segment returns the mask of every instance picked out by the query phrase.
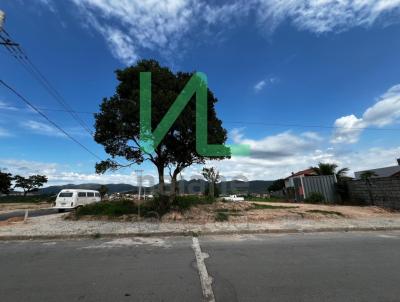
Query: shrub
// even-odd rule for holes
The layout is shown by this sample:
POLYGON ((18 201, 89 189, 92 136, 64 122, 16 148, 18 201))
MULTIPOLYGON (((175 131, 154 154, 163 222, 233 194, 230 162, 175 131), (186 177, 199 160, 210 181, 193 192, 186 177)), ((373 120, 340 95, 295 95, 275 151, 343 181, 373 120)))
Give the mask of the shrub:
POLYGON ((215 215, 215 221, 219 222, 228 221, 229 219, 229 214, 225 212, 217 212, 215 215))
POLYGON ((324 203, 325 201, 325 199, 324 195, 318 192, 313 192, 303 201, 306 203, 316 203, 314 204, 324 203))
POLYGON ((120 216, 128 214, 137 214, 138 210, 137 206, 131 201, 127 200, 122 200, 118 201, 111 201, 91 204, 80 207, 76 210, 76 215, 79 216, 87 215, 106 216, 120 216))

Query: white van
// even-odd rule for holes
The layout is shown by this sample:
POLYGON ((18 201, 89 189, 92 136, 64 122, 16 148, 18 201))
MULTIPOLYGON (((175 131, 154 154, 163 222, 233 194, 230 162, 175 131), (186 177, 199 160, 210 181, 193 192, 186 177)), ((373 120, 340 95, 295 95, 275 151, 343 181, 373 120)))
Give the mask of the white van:
POLYGON ((94 190, 72 189, 63 189, 57 196, 54 208, 58 209, 60 212, 66 209, 72 209, 81 206, 93 203, 99 202, 101 201, 101 197, 99 192, 94 190))

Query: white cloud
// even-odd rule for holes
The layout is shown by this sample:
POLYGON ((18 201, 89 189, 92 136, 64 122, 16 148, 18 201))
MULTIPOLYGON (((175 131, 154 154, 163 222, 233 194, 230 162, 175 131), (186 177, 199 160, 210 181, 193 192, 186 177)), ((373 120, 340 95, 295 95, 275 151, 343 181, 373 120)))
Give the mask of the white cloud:
POLYGON ((3 137, 8 137, 12 136, 11 132, 9 132, 9 131, 5 129, 0 127, 0 138, 3 137))
POLYGON ((343 116, 335 121, 334 126, 337 127, 334 132, 331 142, 334 143, 346 143, 350 144, 358 142, 359 138, 362 133, 364 128, 369 127, 382 127, 399 122, 400 120, 400 85, 396 85, 389 89, 386 93, 382 95, 376 103, 365 111, 361 118, 358 118, 354 115, 343 116))
POLYGON ((289 20, 294 25, 301 30, 306 30, 317 33, 344 31, 356 26, 370 26, 386 13, 395 11, 399 13, 400 0, 303 0, 258 0, 260 6, 258 12, 259 23, 268 28, 271 32, 284 21, 289 20))
POLYGON ((261 91, 262 90, 269 84, 273 84, 277 82, 278 80, 278 79, 274 77, 269 77, 271 78, 268 78, 261 80, 254 85, 253 88, 256 93, 261 91))
MULTIPOLYGON (((33 133, 40 135, 50 136, 54 137, 67 138, 67 136, 62 132, 58 129, 49 124, 40 122, 33 120, 27 120, 20 123, 20 126, 27 130, 28 130, 33 133)), ((63 127, 64 130, 69 134, 75 137, 80 136, 80 137, 89 136, 88 132, 83 132, 81 127, 63 127)))
MULTIPOLYGON (((23 176, 27 176, 37 174, 46 175, 50 181, 45 186, 56 185, 92 183, 98 183, 102 184, 115 183, 113 184, 123 183, 135 185, 138 183, 138 176, 133 172, 126 174, 122 173, 108 173, 104 174, 86 173, 71 171, 71 169, 59 164, 33 161, 10 159, 0 159, 0 168, 13 174, 14 175, 18 174, 23 176)), ((143 180, 144 185, 152 185, 156 183, 157 178, 151 173, 144 173, 143 180)))
MULTIPOLYGON (((201 39, 201 34, 210 31, 235 26, 249 16, 255 16, 259 27, 264 31, 273 32, 281 23, 288 21, 301 30, 305 30, 315 33, 336 32, 346 30, 356 26, 368 27, 380 20, 387 23, 398 22, 397 18, 400 11, 400 0, 239 0, 220 2, 211 2, 203 0, 167 0, 163 1, 153 0, 130 1, 126 0, 71 0, 78 8, 81 13, 83 24, 98 31, 106 40, 113 55, 124 63, 129 64, 135 61, 143 50, 149 50, 156 51, 168 57, 182 51, 185 45, 183 39, 190 34, 197 39, 201 39)), ((49 0, 41 0, 50 10, 55 11, 54 7, 55 1, 49 0)))
POLYGON ((10 105, 9 104, 5 102, 0 100, 0 110, 5 110, 16 111, 19 109, 15 107, 14 106, 10 105))
POLYGON ((258 82, 254 85, 254 90, 255 92, 259 92, 259 91, 263 90, 266 85, 266 81, 264 80, 262 80, 258 82))
POLYGON ((47 124, 40 122, 32 120, 28 120, 21 123, 21 126, 37 134, 50 136, 61 137, 65 137, 65 134, 64 134, 59 130, 47 124))

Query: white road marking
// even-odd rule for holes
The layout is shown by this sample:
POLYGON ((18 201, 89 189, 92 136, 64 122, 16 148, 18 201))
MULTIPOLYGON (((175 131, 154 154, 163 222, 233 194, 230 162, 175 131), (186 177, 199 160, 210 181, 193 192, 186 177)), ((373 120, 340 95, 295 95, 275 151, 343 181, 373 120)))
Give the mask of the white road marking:
POLYGON ((202 253, 199 242, 197 237, 193 237, 193 242, 192 247, 194 251, 201 283, 203 294, 205 301, 210 302, 215 302, 215 300, 213 291, 212 286, 212 279, 208 274, 204 259, 209 257, 210 256, 204 253, 202 253))

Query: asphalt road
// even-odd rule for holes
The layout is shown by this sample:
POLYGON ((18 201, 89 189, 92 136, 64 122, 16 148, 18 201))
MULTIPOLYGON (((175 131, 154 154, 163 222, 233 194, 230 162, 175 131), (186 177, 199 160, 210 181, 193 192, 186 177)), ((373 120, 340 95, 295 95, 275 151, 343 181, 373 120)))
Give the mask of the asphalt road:
MULTIPOLYGON (((28 212, 29 217, 35 217, 53 214, 58 213, 58 210, 56 209, 49 208, 47 209, 43 209, 29 210, 29 214, 28 212)), ((24 217, 25 215, 25 210, 16 210, 18 211, 14 211, 0 214, 0 221, 4 221, 15 217, 24 217)))
MULTIPOLYGON (((216 301, 302 301, 307 302, 320 301, 364 301, 369 302, 400 301, 400 232, 372 233, 336 233, 314 234, 200 237, 199 241, 206 269, 212 278, 212 291, 216 301)), ((198 254, 194 253, 192 237, 156 239, 152 238, 108 239, 42 242, 0 242, 0 301, 156 301, 203 301, 205 280, 200 283, 198 254)))

